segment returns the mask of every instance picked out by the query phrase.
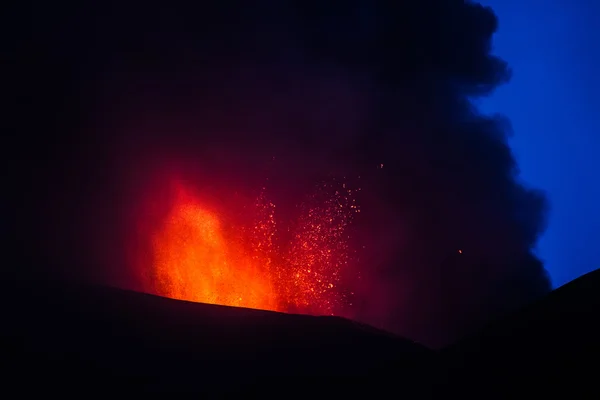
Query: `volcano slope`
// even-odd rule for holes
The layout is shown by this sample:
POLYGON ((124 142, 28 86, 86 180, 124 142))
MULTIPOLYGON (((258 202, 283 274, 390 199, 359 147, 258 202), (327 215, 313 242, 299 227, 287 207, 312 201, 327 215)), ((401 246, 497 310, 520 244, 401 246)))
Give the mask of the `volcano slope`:
POLYGON ((600 313, 600 271, 596 271, 556 290, 544 299, 488 326, 479 333, 441 351, 433 351, 413 342, 340 318, 305 316, 186 302, 111 288, 23 280, 10 282, 2 292, 3 316, 2 328, 4 387, 13 386, 21 392, 64 393, 70 391, 85 394, 91 391, 188 392, 225 396, 238 392, 280 396, 290 390, 295 393, 305 390, 314 393, 356 394, 358 389, 371 395, 392 391, 412 398, 441 397, 457 394, 464 398, 505 398, 519 393, 552 394, 560 387, 585 391, 586 395, 599 392, 592 378, 600 354, 598 317, 600 313))
POLYGON ((505 318, 492 323, 480 332, 442 351, 440 358, 448 369, 442 376, 449 388, 460 390, 463 395, 470 391, 476 396, 508 395, 512 397, 526 389, 532 394, 555 394, 560 387, 573 396, 577 390, 588 395, 600 392, 596 377, 600 358, 600 270, 596 270, 573 281, 555 290, 545 298, 505 318))
MULTIPOLYGON (((154 391, 211 393, 223 395, 239 390, 247 391, 257 387, 262 393, 271 390, 300 390, 313 382, 310 377, 369 377, 375 379, 391 368, 397 371, 399 380, 415 387, 425 368, 431 369, 433 353, 418 344, 337 317, 315 317, 186 302, 112 288, 21 281, 10 286, 3 294, 5 307, 2 337, 5 344, 4 371, 11 371, 4 379, 22 390, 46 391, 84 390, 83 395, 90 388, 116 390, 154 391)), ((344 385, 350 391, 365 381, 358 380, 353 386, 344 385)))

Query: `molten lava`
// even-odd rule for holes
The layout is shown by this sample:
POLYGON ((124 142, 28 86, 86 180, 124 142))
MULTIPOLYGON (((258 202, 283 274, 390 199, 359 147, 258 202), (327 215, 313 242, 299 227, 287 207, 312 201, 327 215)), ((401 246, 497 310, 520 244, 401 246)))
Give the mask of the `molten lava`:
POLYGON ((165 222, 164 228, 153 237, 154 265, 158 287, 162 295, 173 298, 207 303, 276 310, 277 305, 271 282, 265 274, 258 269, 255 263, 230 241, 226 239, 218 217, 195 202, 177 202, 165 222))
POLYGON ((151 234, 151 270, 141 272, 152 277, 146 290, 165 297, 199 302, 279 311, 318 314, 338 314, 350 302, 340 283, 345 269, 352 260, 352 254, 349 250, 347 229, 354 213, 359 211, 352 190, 347 189, 345 184, 333 180, 319 186, 307 200, 297 205, 298 215, 293 221, 278 218, 275 205, 263 191, 253 204, 243 205, 252 217, 243 221, 224 217, 223 212, 204 203, 184 185, 178 185, 168 211, 151 234))

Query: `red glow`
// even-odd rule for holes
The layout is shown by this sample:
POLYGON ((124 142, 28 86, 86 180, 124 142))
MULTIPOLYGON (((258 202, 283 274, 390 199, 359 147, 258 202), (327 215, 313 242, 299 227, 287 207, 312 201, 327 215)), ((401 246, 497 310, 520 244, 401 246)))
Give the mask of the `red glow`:
POLYGON ((306 201, 298 204, 299 215, 289 222, 278 217, 277 207, 263 191, 252 204, 240 204, 247 218, 236 218, 235 214, 199 198, 189 185, 177 183, 174 198, 170 201, 168 209, 152 227, 149 237, 150 258, 142 271, 138 271, 138 276, 150 276, 146 283, 145 291, 167 297, 198 302, 289 312, 317 314, 338 314, 349 302, 340 283, 345 270, 352 259, 348 246, 348 227, 354 213, 358 211, 352 191, 346 188, 346 184, 333 181, 321 185, 306 201))

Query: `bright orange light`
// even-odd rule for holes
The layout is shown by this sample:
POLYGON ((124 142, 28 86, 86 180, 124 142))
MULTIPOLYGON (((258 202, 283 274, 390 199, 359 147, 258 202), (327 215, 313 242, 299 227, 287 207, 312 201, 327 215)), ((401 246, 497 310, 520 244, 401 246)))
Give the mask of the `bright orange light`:
POLYGON ((268 199, 264 191, 253 202, 234 204, 233 208, 244 211, 244 217, 236 218, 236 212, 224 206, 215 209, 197 197, 185 184, 175 184, 174 196, 169 203, 168 212, 157 219, 157 224, 145 224, 151 228, 141 230, 142 235, 150 234, 151 260, 137 263, 139 276, 145 279, 145 290, 161 296, 198 302, 289 312, 330 315, 338 313, 349 303, 340 280, 352 259, 352 253, 348 245, 349 233, 347 229, 353 214, 359 211, 352 192, 345 183, 333 181, 320 186, 298 206, 300 215, 293 222, 278 220, 276 205, 268 199), (226 213, 228 221, 223 220, 221 213, 226 213))
POLYGON ((274 310, 278 310, 277 301, 272 285, 266 274, 245 255, 239 245, 226 238, 219 220, 216 214, 203 208, 200 204, 188 198, 181 192, 162 228, 152 237, 152 243, 157 294, 167 297, 206 303, 274 310))

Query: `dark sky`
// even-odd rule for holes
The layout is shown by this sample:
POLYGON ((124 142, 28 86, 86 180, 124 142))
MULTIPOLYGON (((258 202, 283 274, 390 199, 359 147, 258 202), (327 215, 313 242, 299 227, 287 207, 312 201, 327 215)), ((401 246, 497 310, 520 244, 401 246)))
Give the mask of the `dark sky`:
POLYGON ((484 110, 505 113, 511 120, 515 133, 510 142, 517 156, 524 180, 547 191, 551 207, 549 226, 539 244, 539 251, 556 287, 600 266, 600 250, 598 244, 600 217, 597 206, 600 202, 600 186, 597 175, 600 168, 600 162, 597 156, 600 146, 600 118, 597 111, 600 107, 600 101, 596 95, 600 89, 600 78, 597 73, 600 61, 600 37, 597 31, 597 21, 600 15, 600 3, 591 0, 555 1, 531 0, 515 1, 487 0, 482 3, 492 6, 498 15, 501 25, 494 39, 494 52, 506 59, 514 70, 511 83, 502 87, 490 98, 483 102, 484 110))
POLYGON ((140 201, 142 187, 168 166, 178 165, 205 190, 223 196, 233 187, 246 188, 264 179, 262 166, 277 155, 280 176, 273 185, 281 202, 290 204, 316 181, 332 175, 361 176, 363 192, 361 219, 355 224, 355 239, 366 247, 357 266, 363 280, 353 283, 357 298, 352 317, 434 345, 444 344, 503 312, 536 299, 550 290, 550 280, 533 250, 546 225, 547 204, 544 192, 518 182, 518 167, 508 143, 510 124, 503 118, 483 115, 476 102, 510 80, 510 70, 505 61, 489 52, 498 21, 491 9, 457 0, 406 1, 213 1, 189 5, 107 1, 60 7, 56 5, 20 6, 5 25, 10 73, 2 77, 12 101, 7 120, 12 134, 3 159, 10 191, 3 206, 15 232, 10 243, 23 262, 11 266, 13 272, 33 276, 57 275, 137 288, 126 262, 131 232, 127 223, 140 201))

